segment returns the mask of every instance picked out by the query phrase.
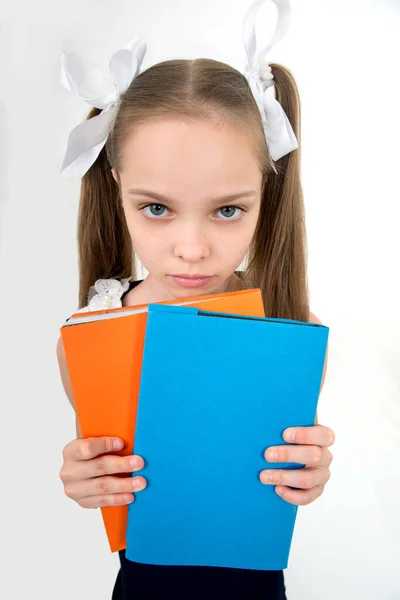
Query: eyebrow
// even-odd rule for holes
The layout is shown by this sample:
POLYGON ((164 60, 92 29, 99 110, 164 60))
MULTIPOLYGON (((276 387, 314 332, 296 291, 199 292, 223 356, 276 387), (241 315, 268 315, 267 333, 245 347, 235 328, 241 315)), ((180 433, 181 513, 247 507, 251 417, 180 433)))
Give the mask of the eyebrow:
MULTIPOLYGON (((145 196, 149 198, 154 199, 161 203, 172 203, 177 202, 173 199, 165 196, 156 192, 140 188, 132 188, 128 190, 128 195, 140 195, 145 196)), ((210 199, 210 202, 220 203, 227 202, 231 202, 240 198, 254 196, 258 193, 254 190, 250 190, 246 191, 240 192, 233 194, 223 195, 218 198, 210 199)))

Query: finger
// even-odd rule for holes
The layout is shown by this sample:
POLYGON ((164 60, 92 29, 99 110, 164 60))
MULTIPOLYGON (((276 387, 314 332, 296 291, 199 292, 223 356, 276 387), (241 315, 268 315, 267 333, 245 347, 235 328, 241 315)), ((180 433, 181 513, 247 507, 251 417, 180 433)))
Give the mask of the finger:
POLYGON ((299 427, 289 428, 284 431, 283 436, 284 440, 292 444, 313 445, 328 447, 334 444, 335 440, 335 435, 332 429, 321 425, 317 425, 309 427, 299 427))
POLYGON ((321 496, 324 490, 324 485, 314 487, 310 490, 293 490, 289 488, 284 486, 275 488, 276 493, 283 499, 287 502, 294 505, 307 505, 311 503, 321 496))
POLYGON ((304 468, 296 470, 275 469, 269 470, 263 470, 260 474, 260 479, 262 483, 271 485, 286 486, 303 489, 311 489, 318 485, 325 485, 330 477, 330 471, 326 468, 304 468))
POLYGON ((141 470, 144 466, 144 462, 143 458, 137 455, 131 455, 122 457, 117 455, 103 455, 87 461, 75 461, 66 459, 60 473, 60 477, 64 484, 80 480, 107 475, 135 472, 141 470))
POLYGON ((117 506, 126 505, 132 503, 135 499, 133 494, 110 494, 102 496, 101 495, 82 498, 78 502, 79 505, 84 508, 91 508, 95 509, 104 506, 117 506))
POLYGON ((265 457, 268 462, 289 462, 307 465, 313 467, 326 467, 332 462, 332 455, 327 448, 318 446, 304 446, 284 445, 282 446, 270 447, 265 452, 265 457))
POLYGON ((64 459, 73 460, 89 460, 101 454, 119 451, 123 448, 124 444, 121 439, 117 438, 103 436, 101 437, 94 437, 83 439, 72 440, 69 444, 66 445, 63 451, 64 459))
POLYGON ((147 483, 144 477, 140 476, 136 477, 124 477, 124 478, 109 476, 94 478, 81 481, 75 481, 66 483, 64 489, 67 496, 76 501, 86 497, 103 496, 117 494, 124 494, 141 491, 146 487, 147 483))
POLYGON ((117 455, 104 455, 95 458, 90 461, 83 461, 77 464, 79 475, 79 479, 96 477, 106 475, 118 474, 134 472, 141 470, 144 466, 144 462, 143 458, 137 455, 131 455, 122 457, 117 455))

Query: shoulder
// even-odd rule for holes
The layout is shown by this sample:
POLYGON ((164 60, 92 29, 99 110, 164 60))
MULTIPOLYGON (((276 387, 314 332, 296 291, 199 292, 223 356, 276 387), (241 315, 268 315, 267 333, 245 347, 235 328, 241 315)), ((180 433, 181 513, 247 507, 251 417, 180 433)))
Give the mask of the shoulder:
MULTIPOLYGON (((323 387, 325 380, 327 367, 328 357, 328 346, 326 350, 324 368, 321 382, 320 391, 321 391, 323 387)), ((310 323, 323 324, 319 318, 313 313, 309 311, 309 318, 308 320, 310 323)))
POLYGON ((309 313, 309 317, 308 321, 311 323, 322 324, 322 322, 320 320, 314 313, 310 312, 309 313))
POLYGON ((62 337, 60 336, 57 342, 56 350, 59 367, 60 374, 63 386, 66 394, 73 408, 75 407, 71 383, 69 375, 64 347, 62 337))

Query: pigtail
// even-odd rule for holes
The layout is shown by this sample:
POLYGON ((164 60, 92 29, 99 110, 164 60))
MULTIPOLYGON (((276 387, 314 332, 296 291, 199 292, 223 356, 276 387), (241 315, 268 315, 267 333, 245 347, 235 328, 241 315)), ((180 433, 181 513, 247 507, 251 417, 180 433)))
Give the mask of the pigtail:
POLYGON ((300 176, 300 143, 301 131, 299 94, 295 81, 289 70, 279 64, 270 64, 274 78, 276 98, 283 108, 291 124, 299 145, 299 148, 291 152, 274 163, 278 174, 269 167, 264 175, 260 215, 249 252, 247 267, 243 277, 249 287, 259 287, 262 292, 266 315, 273 318, 285 318, 308 321, 309 315, 307 275, 307 250, 304 205, 300 176))
MULTIPOLYGON (((105 147, 104 147, 95 162, 82 178, 77 232, 78 242, 79 268, 79 309, 88 304, 88 295, 90 287, 100 278, 136 278, 133 249, 120 197, 119 187, 112 174, 105 147)), ((93 108, 87 118, 91 118, 100 113, 99 109, 93 108)))

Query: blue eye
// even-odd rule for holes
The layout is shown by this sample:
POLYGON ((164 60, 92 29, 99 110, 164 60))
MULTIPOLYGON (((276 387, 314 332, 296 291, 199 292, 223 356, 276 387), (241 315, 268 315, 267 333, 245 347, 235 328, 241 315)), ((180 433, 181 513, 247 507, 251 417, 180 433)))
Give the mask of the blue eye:
POLYGON ((161 216, 165 216, 163 212, 165 210, 167 210, 165 206, 160 204, 151 204, 143 208, 144 212, 145 210, 150 208, 151 214, 145 212, 146 216, 150 218, 156 218, 161 216))
POLYGON ((225 212, 224 217, 228 217, 227 219, 225 218, 222 220, 235 220, 238 218, 240 218, 241 214, 244 211, 240 208, 235 206, 227 206, 220 209, 218 209, 222 212, 223 211, 227 211, 228 213, 227 215, 225 212), (233 216, 236 210, 241 212, 237 215, 236 219, 228 218, 233 216))

